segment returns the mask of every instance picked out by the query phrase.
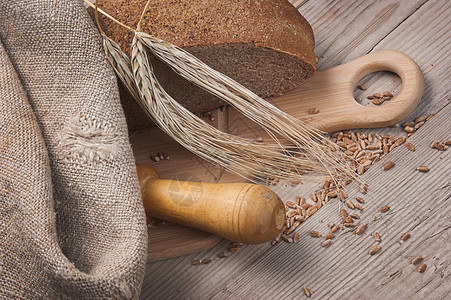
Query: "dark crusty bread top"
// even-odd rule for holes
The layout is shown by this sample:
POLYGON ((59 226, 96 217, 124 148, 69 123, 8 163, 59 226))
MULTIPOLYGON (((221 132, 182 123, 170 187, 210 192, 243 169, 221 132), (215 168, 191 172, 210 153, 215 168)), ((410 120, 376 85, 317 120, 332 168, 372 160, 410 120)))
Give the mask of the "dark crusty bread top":
MULTIPOLYGON (((286 0, 223 0, 219 1, 209 0, 152 0, 145 15, 141 30, 181 47, 193 54, 213 68, 231 77, 262 97, 270 97, 294 88, 314 74, 315 69, 314 38, 311 27, 302 15, 286 0)), ((171 69, 160 62, 152 59, 157 77, 168 93, 191 111, 196 112, 210 110, 223 104, 220 100, 196 87, 173 73, 171 69)), ((147 0, 109 0, 99 2, 99 7, 131 28, 135 28, 147 0)), ((101 25, 106 34, 118 43, 125 53, 129 54, 133 33, 101 16, 101 25)), ((131 129, 152 124, 137 124, 143 114, 137 104, 130 100, 125 91, 120 91, 125 111, 131 129), (130 115, 134 117, 131 125, 130 115)))

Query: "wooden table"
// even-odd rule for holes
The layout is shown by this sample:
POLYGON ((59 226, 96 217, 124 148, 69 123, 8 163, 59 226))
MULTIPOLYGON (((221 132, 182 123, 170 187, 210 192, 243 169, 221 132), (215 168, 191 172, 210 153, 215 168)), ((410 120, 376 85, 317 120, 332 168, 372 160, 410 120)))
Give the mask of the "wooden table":
MULTIPOLYGON (((308 231, 315 230, 326 233, 330 230, 327 225, 341 222, 339 211, 344 204, 339 201, 331 201, 299 227, 300 239, 297 243, 279 243, 274 246, 268 244, 243 246, 239 252, 206 265, 191 266, 193 260, 215 256, 227 248, 229 241, 224 241, 207 251, 148 264, 141 299, 305 299, 303 287, 308 287, 315 299, 451 299, 451 210, 450 199, 451 149, 443 152, 428 147, 433 140, 445 141, 451 139, 450 73, 451 3, 445 0, 378 1, 292 1, 293 5, 303 14, 313 27, 316 39, 315 51, 318 57, 318 70, 338 65, 376 50, 391 49, 402 51, 410 56, 418 63, 425 77, 425 91, 420 105, 405 121, 410 121, 421 115, 437 114, 407 140, 417 148, 413 153, 404 145, 395 149, 362 176, 369 185, 369 193, 363 196, 365 202, 360 221, 369 224, 363 236, 352 235, 351 230, 341 230, 330 247, 321 248, 321 239, 309 237, 308 231), (410 262, 416 255, 422 255, 428 268, 420 274, 410 262), (370 257, 368 250, 375 245, 374 232, 380 233, 382 237, 380 252, 370 257), (395 161, 395 167, 388 171, 382 171, 382 165, 389 160, 395 161), (418 165, 427 165, 431 170, 425 174, 415 171, 418 165), (407 241, 401 243, 400 238, 406 231, 412 235, 407 241), (381 215, 379 208, 388 204, 391 210, 381 215)), ((383 72, 362 80, 369 89, 365 93, 400 89, 400 80, 395 76, 383 72)), ((316 182, 292 187, 289 183, 281 182, 272 188, 284 201, 293 200, 297 196, 307 196, 322 183, 316 182)), ((402 127, 362 130, 366 133, 387 133, 403 137, 402 127)), ((345 188, 350 200, 360 195, 357 185, 353 183, 345 188)), ((357 97, 363 91, 355 91, 357 97)))

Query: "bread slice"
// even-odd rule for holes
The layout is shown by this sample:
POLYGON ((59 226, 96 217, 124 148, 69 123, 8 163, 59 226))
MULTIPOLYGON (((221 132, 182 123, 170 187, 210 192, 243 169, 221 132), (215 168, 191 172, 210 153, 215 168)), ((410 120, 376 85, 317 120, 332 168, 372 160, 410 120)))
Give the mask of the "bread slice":
MULTIPOLYGON (((287 0, 223 0, 219 1, 203 0, 180 0, 176 1, 152 0, 145 15, 141 30, 185 49, 213 68, 227 75, 245 86, 260 96, 266 98, 278 95, 297 86, 315 73, 314 37, 312 29, 303 16, 287 0)), ((177 75, 164 63, 152 58, 155 73, 161 84, 170 95, 192 112, 204 112, 223 105, 223 102, 177 75)), ((128 26, 135 28, 147 0, 110 0, 99 2, 99 7, 128 26)), ((153 124, 124 88, 121 86, 121 98, 130 130, 149 126, 153 124)), ((119 44, 124 52, 129 54, 133 33, 100 15, 100 22, 105 33, 119 44)))

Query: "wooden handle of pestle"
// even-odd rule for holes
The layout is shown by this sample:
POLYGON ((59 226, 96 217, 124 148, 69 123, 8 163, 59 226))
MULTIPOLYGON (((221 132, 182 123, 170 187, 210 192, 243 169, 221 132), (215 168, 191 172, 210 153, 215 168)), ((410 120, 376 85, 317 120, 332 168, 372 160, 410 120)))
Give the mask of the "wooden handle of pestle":
POLYGON ((247 183, 213 183, 191 182, 172 180, 162 180, 151 166, 137 164, 137 168, 146 214, 161 219, 200 229, 226 238, 235 241, 251 244, 263 243, 272 239, 281 231, 285 221, 285 210, 283 202, 275 193, 265 186, 247 183))

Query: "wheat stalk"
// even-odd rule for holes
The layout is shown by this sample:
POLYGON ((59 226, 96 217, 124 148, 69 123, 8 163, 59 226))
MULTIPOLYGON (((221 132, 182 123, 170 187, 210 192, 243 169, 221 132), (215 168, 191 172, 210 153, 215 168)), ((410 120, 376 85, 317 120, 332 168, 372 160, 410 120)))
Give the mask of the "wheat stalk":
POLYGON ((293 178, 306 169, 317 171, 322 171, 321 167, 312 163, 306 156, 294 157, 291 151, 282 151, 279 144, 258 144, 251 140, 225 133, 206 123, 187 110, 164 91, 154 74, 150 63, 148 59, 146 49, 142 42, 135 36, 132 45, 131 63, 136 84, 147 112, 158 123, 159 127, 187 149, 207 160, 223 167, 232 172, 253 180, 260 177, 268 176, 282 178, 293 178))
POLYGON ((139 22, 132 45, 132 54, 131 61, 118 45, 104 34, 99 26, 103 39, 104 50, 119 77, 144 110, 162 130, 190 151, 203 158, 232 172, 252 180, 263 177, 294 178, 308 170, 333 175, 339 173, 348 177, 355 177, 355 173, 348 168, 342 159, 329 150, 336 147, 329 142, 325 143, 321 132, 278 109, 228 77, 212 69, 187 52, 174 45, 139 31, 143 15, 149 3, 148 1, 139 22), (246 116, 260 125, 276 142, 271 144, 258 144, 251 140, 221 132, 187 110, 164 91, 154 74, 146 52, 148 47, 156 57, 165 62, 179 74, 235 107, 246 116), (278 134, 295 146, 294 151, 286 149, 278 139, 278 134), (300 149, 304 155, 298 155, 300 149))
POLYGON ((316 169, 333 175, 336 171, 352 176, 353 172, 344 164, 337 161, 337 157, 328 151, 328 147, 319 142, 324 139, 322 132, 282 111, 235 81, 223 74, 213 69, 186 51, 172 44, 142 32, 136 32, 135 37, 150 49, 155 56, 170 66, 175 72, 233 106, 244 115, 258 124, 279 144, 281 152, 285 150, 276 137, 280 135, 297 149, 309 154, 308 158, 318 163, 323 167, 316 169))

